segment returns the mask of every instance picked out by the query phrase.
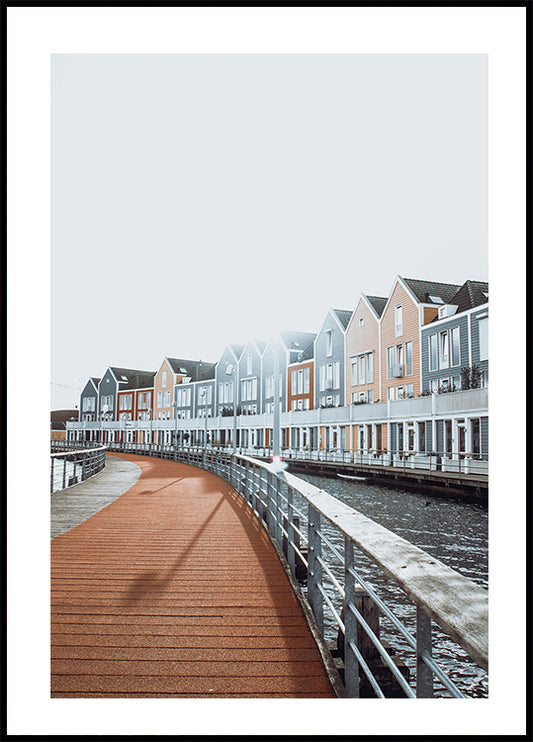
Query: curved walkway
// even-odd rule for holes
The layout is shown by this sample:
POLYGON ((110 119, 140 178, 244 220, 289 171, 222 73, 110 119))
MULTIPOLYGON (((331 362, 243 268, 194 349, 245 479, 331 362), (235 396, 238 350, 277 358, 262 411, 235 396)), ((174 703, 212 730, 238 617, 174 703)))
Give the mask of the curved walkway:
POLYGON ((67 489, 54 492, 51 496, 51 535, 52 539, 78 525, 112 502, 136 483, 142 473, 140 467, 132 462, 124 460, 114 455, 106 454, 105 469, 87 480, 67 489))
POLYGON ((242 499, 227 482, 212 474, 183 464, 134 455, 122 455, 118 458, 139 465, 142 474, 135 485, 90 519, 54 539, 51 545, 52 593, 52 638, 51 697, 335 697, 321 658, 303 612, 270 539, 242 499))

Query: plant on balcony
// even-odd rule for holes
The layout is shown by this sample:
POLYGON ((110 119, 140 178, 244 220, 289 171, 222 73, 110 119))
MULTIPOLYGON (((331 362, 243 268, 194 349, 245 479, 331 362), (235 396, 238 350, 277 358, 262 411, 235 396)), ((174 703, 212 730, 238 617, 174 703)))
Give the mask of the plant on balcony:
POLYGON ((461 370, 461 387, 463 390, 474 389, 480 388, 481 384, 481 372, 478 366, 474 364, 470 367, 463 367, 461 370))

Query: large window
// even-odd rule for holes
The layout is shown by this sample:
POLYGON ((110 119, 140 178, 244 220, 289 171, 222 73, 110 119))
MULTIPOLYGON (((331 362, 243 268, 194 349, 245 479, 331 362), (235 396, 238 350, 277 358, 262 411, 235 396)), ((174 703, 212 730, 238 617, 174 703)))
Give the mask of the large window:
POLYGON ((413 345, 412 341, 405 342, 405 363, 404 376, 408 376, 412 375, 413 371, 413 345))
POLYGON ((460 353, 460 327, 456 327, 451 329, 451 349, 452 353, 451 358, 452 358, 451 363, 452 366, 458 366, 461 364, 460 353))
POLYGON ((445 330, 429 336, 429 370, 432 371, 440 369, 446 369, 453 366, 458 366, 461 364, 460 341, 460 328, 456 327, 449 330, 445 330))
POLYGON ((328 329, 330 330, 326 330, 326 354, 329 358, 332 354, 332 330, 328 329))
POLYGON ((438 341, 437 336, 438 335, 434 334, 429 337, 429 371, 438 370, 438 341))
POLYGON ((395 337, 400 337, 403 333, 403 319, 402 306, 397 304, 394 311, 395 325, 395 337))
POLYGON ((478 320, 479 334, 479 360, 488 360, 488 317, 484 317, 478 320))

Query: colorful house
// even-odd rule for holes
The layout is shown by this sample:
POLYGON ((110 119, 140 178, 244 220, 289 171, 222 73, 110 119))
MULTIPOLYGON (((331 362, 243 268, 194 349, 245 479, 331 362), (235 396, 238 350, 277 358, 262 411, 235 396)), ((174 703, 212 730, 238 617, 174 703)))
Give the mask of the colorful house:
POLYGON ((344 406, 345 402, 345 334, 352 315, 352 311, 330 308, 314 343, 315 375, 315 407, 335 407, 344 406))
POLYGON ((100 382, 100 378, 94 377, 90 377, 87 383, 80 394, 79 419, 81 421, 93 421, 97 420, 98 400, 98 387, 100 382))
POLYGON ((382 313, 380 324, 380 399, 392 401, 418 396, 421 392, 422 380, 420 357, 420 328, 438 316, 439 307, 449 304, 460 288, 458 285, 414 279, 406 279, 398 275, 382 313))
MULTIPOLYGON (((99 419, 105 421, 115 421, 120 419, 119 413, 128 412, 133 412, 133 399, 131 408, 119 410, 118 396, 119 392, 127 387, 133 389, 137 389, 149 387, 154 377, 154 372, 143 371, 119 367, 108 367, 98 386, 99 408, 99 419)), ((122 401, 122 405, 126 404, 122 401)))
POLYGON ((154 386, 154 405, 153 414, 155 420, 169 420, 174 419, 174 390, 177 384, 205 380, 213 377, 214 364, 201 361, 165 357, 155 377, 154 386))

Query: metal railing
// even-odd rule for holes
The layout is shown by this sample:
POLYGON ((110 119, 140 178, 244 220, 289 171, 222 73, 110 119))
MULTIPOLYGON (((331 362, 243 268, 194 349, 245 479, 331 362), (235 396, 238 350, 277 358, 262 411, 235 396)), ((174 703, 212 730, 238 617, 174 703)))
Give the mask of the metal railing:
POLYGON ((50 493, 68 488, 91 477, 101 471, 105 466, 105 453, 108 446, 91 445, 81 448, 79 442, 72 444, 61 441, 52 441, 50 485, 50 493))
POLYGON ((488 667, 488 595, 486 591, 417 547, 321 490, 284 471, 275 471, 271 465, 250 457, 211 449, 192 448, 178 449, 171 445, 114 443, 109 448, 148 454, 179 461, 211 471, 225 479, 239 492, 285 555, 292 575, 305 583, 304 591, 320 633, 330 644, 336 639, 337 653, 343 661, 343 679, 347 696, 466 697, 449 676, 450 668, 445 669, 433 659, 432 650, 436 637, 451 641, 455 657, 451 671, 455 669, 457 660, 475 664, 485 672, 488 667))

